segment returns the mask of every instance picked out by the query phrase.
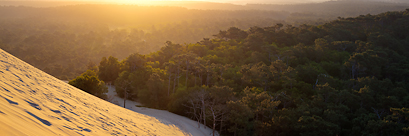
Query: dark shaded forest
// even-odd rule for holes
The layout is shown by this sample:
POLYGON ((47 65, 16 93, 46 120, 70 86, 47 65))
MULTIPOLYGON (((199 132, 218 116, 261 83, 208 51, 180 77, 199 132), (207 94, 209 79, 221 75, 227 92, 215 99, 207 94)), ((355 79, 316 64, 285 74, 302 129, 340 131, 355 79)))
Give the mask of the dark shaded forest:
MULTIPOLYGON (((90 66, 89 73, 105 82, 113 82, 117 90, 118 96, 131 100, 137 100, 149 107, 168 110, 175 113, 189 117, 208 126, 223 135, 282 135, 307 136, 326 135, 330 136, 339 135, 372 135, 376 136, 397 135, 408 135, 409 123, 409 96, 408 71, 409 61, 407 51, 409 51, 409 9, 397 12, 388 12, 377 15, 363 15, 352 18, 342 18, 320 25, 301 25, 297 27, 289 25, 278 24, 266 27, 253 27, 243 30, 233 26, 216 34, 214 39, 205 38, 197 43, 182 45, 168 41, 159 51, 144 55, 135 53, 120 61, 116 58, 111 56, 102 58, 99 65, 90 66)), ((78 80, 81 76, 72 81, 78 80)))

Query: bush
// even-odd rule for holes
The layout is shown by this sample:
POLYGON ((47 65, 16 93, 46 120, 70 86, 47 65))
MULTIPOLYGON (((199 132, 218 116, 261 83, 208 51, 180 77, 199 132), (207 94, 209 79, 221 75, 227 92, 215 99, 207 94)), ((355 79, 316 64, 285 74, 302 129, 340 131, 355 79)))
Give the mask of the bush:
POLYGON ((108 95, 104 94, 108 92, 108 88, 106 87, 104 82, 98 79, 95 72, 91 70, 88 70, 80 76, 70 81, 69 81, 68 85, 69 84, 88 93, 98 97, 102 99, 107 100, 107 96, 108 95))

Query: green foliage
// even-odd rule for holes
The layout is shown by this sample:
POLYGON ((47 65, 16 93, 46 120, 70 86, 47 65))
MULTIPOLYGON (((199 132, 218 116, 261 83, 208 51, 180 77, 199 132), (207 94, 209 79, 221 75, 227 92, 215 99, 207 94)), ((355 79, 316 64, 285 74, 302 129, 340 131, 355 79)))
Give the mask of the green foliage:
POLYGON ((102 99, 107 99, 106 93, 108 92, 108 88, 106 87, 104 82, 99 80, 94 71, 88 70, 80 76, 70 81, 69 81, 68 85, 69 84, 88 93, 96 96, 102 99))
POLYGON ((185 112, 188 111, 188 108, 185 106, 188 100, 187 100, 186 96, 190 96, 189 95, 192 90, 198 90, 199 87, 197 86, 187 89, 185 89, 185 87, 178 88, 178 90, 176 90, 176 92, 171 95, 170 94, 168 106, 167 107, 168 111, 181 115, 185 115, 187 116, 189 114, 185 112))
POLYGON ((137 53, 133 53, 135 54, 132 54, 125 59, 123 63, 125 63, 122 69, 122 70, 127 71, 128 71, 132 72, 137 71, 140 69, 144 69, 146 64, 146 60, 144 55, 141 55, 137 53))
POLYGON ((251 86, 256 86, 264 88, 264 90, 265 92, 270 85, 271 84, 270 81, 269 81, 272 76, 272 75, 269 70, 269 67, 263 63, 261 62, 259 63, 254 65, 248 64, 250 65, 243 65, 241 70, 240 71, 243 75, 242 80, 246 82, 251 86))
POLYGON ((115 81, 115 80, 120 72, 120 66, 117 58, 115 58, 111 56, 110 55, 108 59, 105 58, 107 57, 103 57, 98 68, 99 68, 98 74, 99 73, 98 77, 102 80, 106 82, 111 82, 115 81))
MULTIPOLYGON (((125 90, 127 93, 127 99, 134 100, 138 99, 139 90, 146 90, 147 88, 146 82, 147 82, 151 74, 151 73, 155 72, 161 74, 162 71, 157 69, 152 68, 150 65, 146 65, 146 61, 144 56, 137 54, 132 54, 126 59, 122 61, 120 69, 125 70, 127 70, 120 73, 118 78, 115 81, 115 85, 116 91, 119 97, 124 97, 125 95, 125 90)), ((150 64, 154 64, 156 63, 152 63, 150 64)))
POLYGON ((300 117, 298 121, 301 125, 299 129, 301 133, 299 134, 302 136, 306 136, 321 135, 325 136, 338 135, 340 129, 337 125, 326 121, 322 118, 320 116, 316 116, 314 115, 312 116, 304 116, 300 117))
POLYGON ((143 103, 149 107, 157 108, 161 109, 166 108, 168 102, 168 98, 166 95, 164 85, 164 80, 162 80, 160 76, 156 73, 153 73, 147 81, 146 84, 148 88, 149 89, 143 89, 138 92, 139 100, 143 103))
POLYGON ((127 71, 124 71, 120 73, 118 78, 115 81, 115 90, 118 96, 123 98, 125 97, 125 93, 128 93, 126 94, 127 98, 125 99, 131 99, 137 98, 137 89, 133 88, 132 83, 131 77, 131 73, 127 71))
POLYGON ((230 132, 236 135, 241 135, 243 136, 250 135, 254 132, 252 132, 252 128, 254 128, 254 125, 251 119, 254 115, 254 114, 248 106, 242 102, 238 101, 236 102, 232 101, 229 101, 228 104, 230 110, 229 121, 233 123, 228 130, 230 132))

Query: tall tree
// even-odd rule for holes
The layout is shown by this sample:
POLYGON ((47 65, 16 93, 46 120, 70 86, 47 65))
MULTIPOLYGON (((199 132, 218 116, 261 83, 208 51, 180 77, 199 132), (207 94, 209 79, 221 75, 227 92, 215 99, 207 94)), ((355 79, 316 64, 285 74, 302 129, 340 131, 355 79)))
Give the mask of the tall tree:
POLYGON ((157 108, 161 109, 166 108, 167 104, 168 98, 166 95, 166 92, 164 88, 164 80, 161 79, 160 75, 156 73, 152 73, 150 76, 150 77, 146 83, 148 89, 146 89, 140 90, 138 95, 141 102, 150 107, 157 108))
POLYGON ((126 100, 130 97, 129 95, 132 91, 131 85, 132 79, 130 79, 130 72, 126 71, 125 71, 121 73, 120 73, 118 78, 115 81, 115 85, 116 91, 118 95, 118 96, 123 97, 124 101, 124 109, 126 106, 126 100))
POLYGON ((117 58, 110 56, 109 57, 107 60, 104 56, 102 59, 98 68, 99 68, 99 70, 98 77, 102 80, 108 83, 114 82, 120 72, 120 66, 117 58))
POLYGON ((220 126, 220 130, 219 133, 221 133, 223 125, 223 121, 226 121, 226 114, 228 114, 227 105, 227 103, 226 102, 232 99, 232 97, 233 89, 227 86, 220 86, 222 87, 216 86, 211 86, 213 87, 209 88, 209 99, 207 103, 207 111, 210 116, 211 116, 213 132, 213 136, 215 135, 216 128, 217 122, 221 122, 218 125, 220 126))

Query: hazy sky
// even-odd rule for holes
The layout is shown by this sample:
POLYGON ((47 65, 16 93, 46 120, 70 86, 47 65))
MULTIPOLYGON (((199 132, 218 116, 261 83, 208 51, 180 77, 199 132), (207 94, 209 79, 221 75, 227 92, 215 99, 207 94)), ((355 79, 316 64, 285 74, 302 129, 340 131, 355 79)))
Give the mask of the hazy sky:
MULTIPOLYGON (((228 3, 239 4, 243 5, 248 3, 251 4, 287 4, 308 3, 318 3, 328 1, 338 1, 336 0, 0 0, 1 1, 66 1, 64 2, 73 1, 94 2, 100 2, 107 3, 105 2, 112 3, 120 3, 125 4, 123 3, 130 4, 150 4, 159 3, 162 1, 205 1, 209 2, 228 3)), ((394 2, 408 3, 409 0, 358 0, 361 1, 365 1, 369 2, 373 1, 394 2)), ((354 0, 344 0, 347 1, 356 1, 354 0)))
MULTIPOLYGON (((137 3, 150 4, 150 2, 154 2, 156 3, 162 1, 202 1, 215 2, 224 3, 243 4, 249 3, 266 4, 286 4, 303 3, 320 2, 329 1, 327 0, 102 0, 100 1, 109 2, 128 3, 137 3)), ((83 1, 88 1, 86 0, 85 0, 83 1)))
POLYGON ((316 2, 320 2, 329 1, 327 0, 208 0, 206 1, 218 2, 235 3, 243 4, 248 3, 252 3, 269 4, 283 4, 300 3, 305 3, 316 2))

